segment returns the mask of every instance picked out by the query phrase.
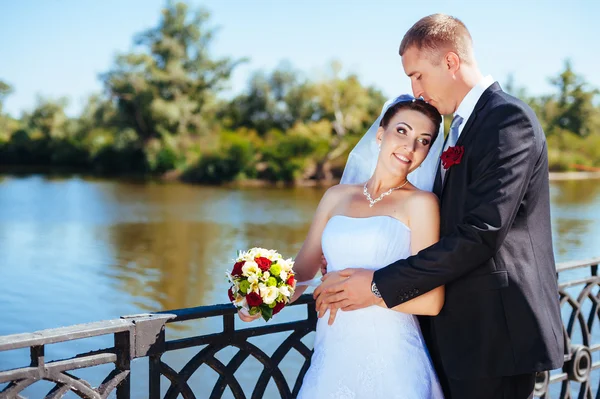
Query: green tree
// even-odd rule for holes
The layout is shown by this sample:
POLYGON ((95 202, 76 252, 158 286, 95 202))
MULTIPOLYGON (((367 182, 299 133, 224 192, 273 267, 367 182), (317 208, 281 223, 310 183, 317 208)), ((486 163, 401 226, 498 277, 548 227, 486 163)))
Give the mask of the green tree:
POLYGON ((57 139, 66 137, 68 133, 68 118, 64 110, 68 104, 67 98, 62 98, 55 100, 38 97, 37 104, 32 112, 24 114, 23 119, 26 126, 33 138, 42 138, 46 140, 57 139))
POLYGON ((571 62, 566 60, 564 69, 559 76, 550 79, 550 83, 558 90, 558 98, 550 98, 546 97, 543 102, 545 103, 545 117, 548 118, 551 125, 550 134, 559 129, 568 131, 580 136, 585 137, 593 133, 599 133, 600 121, 598 118, 599 110, 594 104, 595 96, 600 93, 598 89, 589 88, 587 84, 582 77, 577 75, 572 68, 571 62))
POLYGON ((143 51, 117 56, 115 68, 102 76, 106 88, 112 98, 116 101, 119 114, 125 126, 134 128, 144 143, 153 138, 159 138, 165 134, 196 134, 207 130, 213 120, 211 114, 215 96, 223 87, 235 67, 241 61, 234 61, 229 58, 215 59, 211 58, 208 50, 215 31, 206 26, 210 15, 202 9, 192 13, 186 4, 169 2, 167 6, 162 12, 162 18, 158 26, 137 36, 135 42, 143 51))
POLYGON ((225 123, 227 127, 233 130, 241 128, 253 129, 263 137, 270 130, 288 131, 296 122, 303 122, 311 119, 315 111, 311 96, 310 85, 288 63, 284 63, 269 74, 261 71, 256 72, 250 77, 246 91, 236 97, 229 103, 223 105, 219 116, 225 123))
POLYGON ((3 112, 3 104, 7 96, 8 96, 13 92, 13 88, 7 83, 1 80, 0 81, 0 116, 2 116, 3 112))
POLYGON ((4 114, 3 109, 3 104, 6 98, 13 92, 13 88, 7 83, 1 80, 0 81, 0 143, 7 142, 13 130, 17 130, 18 122, 14 120, 9 116, 4 114))
POLYGON ((366 129, 375 119, 380 111, 385 98, 379 90, 363 86, 356 75, 352 74, 345 77, 341 76, 342 65, 334 61, 330 67, 330 72, 326 77, 314 85, 313 92, 318 108, 317 119, 326 120, 331 124, 331 129, 327 139, 328 145, 316 160, 315 170, 312 178, 319 180, 329 180, 332 176, 330 170, 331 162, 347 152, 352 141, 347 139, 349 135, 355 135, 364 133, 366 129))

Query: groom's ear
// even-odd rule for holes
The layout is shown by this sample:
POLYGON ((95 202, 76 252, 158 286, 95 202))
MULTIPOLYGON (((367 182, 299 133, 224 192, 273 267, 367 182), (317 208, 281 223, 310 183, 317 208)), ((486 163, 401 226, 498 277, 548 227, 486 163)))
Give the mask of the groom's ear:
POLYGON ((459 70, 460 66, 460 59, 458 55, 454 52, 451 51, 446 54, 444 58, 444 62, 446 67, 448 71, 452 73, 456 73, 459 70))

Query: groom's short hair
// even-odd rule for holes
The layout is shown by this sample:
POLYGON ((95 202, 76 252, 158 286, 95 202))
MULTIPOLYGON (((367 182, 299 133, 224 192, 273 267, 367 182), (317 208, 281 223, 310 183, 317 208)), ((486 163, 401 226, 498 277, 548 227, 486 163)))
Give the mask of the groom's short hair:
POLYGON ((473 63, 472 39, 470 34, 463 22, 456 18, 445 14, 434 14, 425 17, 416 22, 406 33, 403 38, 400 47, 399 52, 401 57, 409 48, 414 46, 419 50, 425 50, 435 57, 431 60, 437 63, 440 61, 439 56, 441 51, 453 51, 458 55, 462 62, 469 63, 473 63))

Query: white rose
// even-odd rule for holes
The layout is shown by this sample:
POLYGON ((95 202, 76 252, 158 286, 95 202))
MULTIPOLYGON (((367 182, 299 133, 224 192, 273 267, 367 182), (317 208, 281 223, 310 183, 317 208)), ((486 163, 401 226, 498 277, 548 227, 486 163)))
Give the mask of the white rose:
POLYGON ((279 276, 280 276, 281 280, 283 280, 285 282, 287 280, 288 274, 286 271, 282 270, 279 276))
POLYGON ((262 298, 264 303, 268 305, 272 303, 276 300, 279 295, 279 290, 276 286, 266 287, 266 286, 261 290, 260 294, 262 298))
POLYGON ((237 307, 248 308, 248 305, 245 297, 240 295, 235 298, 234 305, 237 307))
POLYGON ((253 259, 257 257, 262 257, 267 251, 266 249, 258 247, 254 247, 256 248, 252 248, 249 252, 249 254, 252 258, 253 259))
POLYGON ((279 254, 274 250, 269 250, 266 257, 270 260, 273 261, 275 261, 281 259, 281 255, 279 254))
POLYGON ((242 274, 247 277, 258 274, 260 271, 260 269, 255 261, 247 261, 242 267, 242 274))
POLYGON ((289 272, 291 271, 293 266, 293 261, 290 259, 286 259, 288 260, 281 260, 277 263, 281 265, 282 270, 289 272))
POLYGON ((259 280, 259 277, 256 275, 250 275, 248 278, 248 282, 252 285, 258 284, 259 280))
POLYGON ((281 294, 288 298, 291 296, 291 293, 288 286, 285 285, 278 288, 278 289, 281 294))

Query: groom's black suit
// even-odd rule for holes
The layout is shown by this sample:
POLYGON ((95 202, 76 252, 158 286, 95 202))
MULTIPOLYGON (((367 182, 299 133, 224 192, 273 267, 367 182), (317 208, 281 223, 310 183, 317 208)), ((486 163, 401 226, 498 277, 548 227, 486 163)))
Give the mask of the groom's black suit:
MULTIPOLYGON (((456 145, 465 147, 461 162, 448 168, 442 185, 439 169, 434 190, 441 202, 441 238, 439 242, 407 259, 401 260, 375 272, 374 280, 388 308, 397 305, 442 285, 446 286, 445 305, 438 316, 423 319, 423 329, 440 377, 453 394, 452 399, 459 399, 452 384, 474 384, 501 377, 521 375, 558 368, 563 364, 563 334, 551 236, 547 148, 544 133, 533 111, 521 101, 503 92, 495 82, 483 93, 466 123, 456 145)), ((477 397, 476 393, 463 396, 477 397)))

